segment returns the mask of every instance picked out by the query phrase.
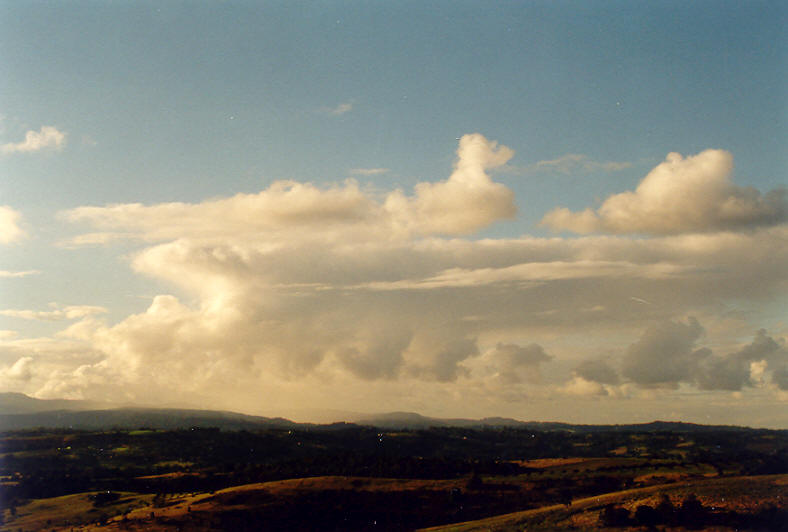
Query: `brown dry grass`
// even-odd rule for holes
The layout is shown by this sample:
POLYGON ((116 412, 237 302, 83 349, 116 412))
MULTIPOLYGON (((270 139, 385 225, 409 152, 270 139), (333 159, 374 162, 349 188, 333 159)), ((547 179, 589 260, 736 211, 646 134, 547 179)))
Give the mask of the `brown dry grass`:
POLYGON ((662 494, 666 494, 677 504, 690 493, 695 494, 704 506, 744 512, 750 512, 771 505, 783 507, 788 496, 788 475, 770 475, 754 477, 733 477, 696 480, 683 483, 672 483, 610 493, 573 501, 570 507, 555 505, 468 522, 433 527, 423 530, 456 532, 489 531, 505 532, 517 530, 548 529, 552 530, 573 528, 586 529, 597 529, 601 510, 608 504, 614 503, 631 510, 642 504, 656 505, 662 494))

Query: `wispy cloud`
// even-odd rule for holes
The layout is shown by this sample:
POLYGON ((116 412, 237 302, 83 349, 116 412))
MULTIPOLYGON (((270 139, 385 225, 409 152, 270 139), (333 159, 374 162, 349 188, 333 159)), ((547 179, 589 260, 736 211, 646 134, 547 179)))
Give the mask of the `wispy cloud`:
POLYGON ((354 175, 360 175, 367 176, 378 175, 386 173, 390 171, 388 168, 355 168, 350 170, 350 173, 354 175))
POLYGON ((42 273, 38 270, 16 271, 0 270, 0 278, 18 278, 35 275, 42 273))
POLYGON ((0 310, 0 315, 5 316, 31 320, 56 321, 75 319, 106 313, 108 311, 104 307, 83 305, 79 306, 67 306, 63 308, 55 308, 54 310, 44 311, 10 309, 0 310))
POLYGON ((346 103, 341 103, 334 107, 325 107, 321 108, 321 112, 333 116, 340 116, 352 111, 353 107, 353 102, 344 102, 346 103))
POLYGON ((505 169, 513 173, 520 173, 522 174, 540 172, 554 172, 568 175, 579 172, 611 172, 620 171, 631 167, 633 163, 622 161, 596 161, 587 155, 569 153, 554 159, 537 161, 536 163, 522 166, 507 166, 505 169))
POLYGON ((39 131, 28 130, 23 141, 16 143, 7 143, 0 146, 0 150, 3 154, 24 153, 30 153, 50 149, 58 150, 62 149, 66 141, 66 133, 60 131, 56 128, 52 126, 42 126, 39 131))
POLYGON ((563 173, 568 174, 577 170, 592 171, 619 171, 633 166, 628 162, 606 161, 595 161, 586 155, 580 154, 566 154, 556 159, 539 161, 533 166, 538 169, 551 169, 563 173))

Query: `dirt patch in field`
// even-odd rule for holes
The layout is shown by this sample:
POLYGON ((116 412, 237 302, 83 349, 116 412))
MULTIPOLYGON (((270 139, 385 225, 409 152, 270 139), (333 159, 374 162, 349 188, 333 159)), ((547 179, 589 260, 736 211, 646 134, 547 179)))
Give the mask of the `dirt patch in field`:
POLYGON ((516 463, 525 467, 541 469, 546 468, 576 464, 589 461, 589 458, 574 457, 570 458, 550 458, 516 461, 516 463))

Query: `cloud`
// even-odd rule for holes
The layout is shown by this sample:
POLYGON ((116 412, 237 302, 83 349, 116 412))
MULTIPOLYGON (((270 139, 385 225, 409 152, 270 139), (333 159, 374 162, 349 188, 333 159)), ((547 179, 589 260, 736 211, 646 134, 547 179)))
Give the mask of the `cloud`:
POLYGON ((711 355, 700 360, 693 378, 700 389, 711 390, 728 390, 733 391, 740 390, 746 386, 754 386, 762 378, 765 368, 774 369, 777 365, 776 374, 781 364, 788 362, 788 350, 768 335, 766 331, 761 328, 756 334, 752 342, 744 347, 725 356, 711 355), (753 373, 757 375, 753 380, 753 373))
POLYGON ((461 136, 454 170, 448 180, 436 183, 420 183, 415 186, 415 197, 407 198, 400 191, 388 194, 384 207, 402 226, 411 227, 422 234, 470 234, 499 220, 513 218, 517 211, 512 191, 503 185, 492 181, 486 170, 502 166, 515 154, 512 150, 478 134, 461 136))
POLYGON ((42 273, 38 270, 16 271, 0 270, 0 278, 19 278, 26 277, 32 275, 36 275, 42 273))
POLYGON ((541 345, 534 343, 524 346, 513 344, 505 344, 499 342, 496 346, 484 354, 484 362, 495 371, 495 375, 505 383, 510 384, 525 382, 537 382, 541 381, 540 365, 554 359, 551 355, 547 354, 541 345))
POLYGON ((620 380, 616 371, 604 360, 594 359, 596 360, 586 360, 574 369, 575 374, 585 380, 603 384, 618 384, 620 380))
POLYGON ((4 380, 10 380, 29 381, 32 377, 33 373, 32 369, 34 358, 27 356, 25 357, 21 357, 12 365, 8 367, 0 369, 0 383, 4 380))
POLYGON ((499 220, 513 217, 516 211, 511 190, 491 180, 486 170, 503 165, 514 153, 477 133, 461 137, 455 169, 447 180, 434 183, 420 183, 415 186, 414 195, 408 196, 398 190, 389 193, 381 203, 372 193, 364 192, 353 179, 324 188, 307 183, 280 180, 258 194, 243 194, 198 204, 168 203, 151 206, 139 204, 124 204, 101 207, 80 207, 61 214, 67 221, 88 223, 102 231, 73 238, 67 245, 102 243, 113 239, 129 237, 152 241, 182 238, 223 239, 228 234, 258 239, 266 236, 270 241, 280 239, 284 234, 308 229, 315 238, 332 238, 333 234, 353 232, 377 238, 407 237, 413 234, 468 234, 499 220))
MULTIPOLYGON (((626 388, 662 396, 673 386, 723 388, 715 368, 727 369, 699 345, 701 324, 734 305, 742 311, 735 331, 710 328, 717 353, 739 353, 741 331, 755 330, 759 318, 784 299, 788 254, 786 225, 757 227, 746 231, 681 234, 643 238, 621 235, 562 237, 475 238, 466 236, 515 213, 513 194, 489 175, 512 158, 511 150, 475 133, 461 138, 454 167, 443 178, 424 182, 410 191, 371 189, 351 180, 324 186, 289 181, 275 183, 260 192, 191 203, 130 204, 78 207, 60 215, 86 233, 72 239, 104 246, 118 239, 130 240, 136 249, 127 255, 131 269, 165 287, 146 309, 115 322, 95 313, 74 320, 50 342, 62 342, 64 353, 53 363, 55 347, 42 340, 26 344, 15 338, 0 363, 9 366, 21 356, 33 356, 38 370, 24 388, 41 396, 127 393, 148 400, 210 401, 235 409, 259 409, 259 405, 302 405, 310 402, 349 408, 359 402, 425 411, 439 404, 500 414, 500 405, 511 405, 512 416, 546 416, 530 409, 535 396, 567 401, 570 394, 599 395, 601 401, 614 401, 626 388), (621 366, 613 359, 584 363, 589 353, 624 353, 621 366), (635 343, 631 333, 654 329, 635 343), (675 315, 699 318, 675 322, 675 315)), ((777 362, 771 354, 760 378, 748 361, 749 381, 773 381, 777 362)), ((747 393, 771 393, 768 384, 747 393)))
POLYGON ((344 102, 346 103, 341 103, 334 107, 325 107, 321 108, 321 111, 326 114, 334 116, 340 116, 352 111, 353 107, 353 102, 344 102))
POLYGON ((608 197, 597 210, 587 209, 580 212, 573 212, 564 207, 554 209, 545 215, 541 224, 558 231, 564 230, 580 233, 602 232, 616 233, 672 234, 745 229, 780 224, 788 220, 788 202, 785 189, 777 189, 764 194, 751 187, 741 187, 733 184, 730 178, 733 166, 733 156, 724 150, 707 150, 693 156, 683 157, 677 153, 670 153, 664 162, 653 169, 640 183, 634 192, 625 192, 608 197))
POLYGON ((8 309, 0 310, 0 315, 30 320, 55 321, 78 319, 99 314, 106 313, 107 309, 97 306, 67 306, 61 309, 57 309, 49 311, 19 310, 13 309, 8 309))
POLYGON ((753 386, 757 383, 752 378, 753 372, 762 375, 765 368, 774 369, 777 374, 782 363, 788 362, 788 350, 768 335, 765 330, 759 330, 751 343, 727 355, 717 355, 707 348, 696 348, 695 344, 705 331, 695 318, 690 317, 686 322, 665 321, 646 330, 642 337, 628 348, 623 363, 623 374, 636 383, 648 386, 677 386, 680 382, 691 383, 703 390, 720 390, 737 391, 746 386, 753 386))
POLYGON ((708 349, 694 349, 695 343, 704 334, 704 329, 695 318, 691 317, 685 322, 666 321, 648 328, 640 339, 627 349, 623 363, 623 375, 640 385, 675 386, 680 382, 690 380, 699 359, 709 355, 708 349))
POLYGON ((380 175, 386 173, 390 171, 388 168, 355 168, 350 170, 350 174, 367 176, 380 175))
POLYGON ((587 379, 580 375, 573 375, 572 379, 560 387, 559 390, 563 393, 572 396, 604 396, 609 395, 607 388, 602 384, 596 381, 587 379))
POLYGON ((556 159, 539 161, 526 168, 530 171, 543 170, 550 170, 565 174, 570 174, 579 171, 591 172, 600 171, 605 171, 610 172, 623 170, 633 166, 628 162, 621 162, 609 161, 605 162, 595 161, 586 155, 580 154, 566 154, 556 159))
POLYGON ((5 244, 10 244, 18 241, 24 238, 26 235, 25 231, 20 227, 19 223, 21 219, 21 213, 8 206, 0 206, 0 243, 5 244))
POLYGON ((48 149, 58 150, 62 149, 66 141, 66 134, 51 126, 42 126, 39 131, 29 130, 25 136, 25 140, 18 143, 7 143, 0 146, 0 150, 3 154, 24 153, 29 153, 36 152, 48 149))
POLYGON ((788 364, 784 364, 776 369, 773 374, 772 378, 774 383, 779 389, 784 391, 788 390, 788 364))

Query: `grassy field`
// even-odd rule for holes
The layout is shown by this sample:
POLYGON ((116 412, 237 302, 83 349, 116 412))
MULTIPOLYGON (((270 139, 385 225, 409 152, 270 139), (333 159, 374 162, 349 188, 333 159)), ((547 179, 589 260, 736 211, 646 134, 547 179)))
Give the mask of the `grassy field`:
POLYGON ((79 527, 100 521, 107 520, 117 515, 121 515, 136 508, 149 506, 154 495, 119 492, 120 497, 111 504, 103 506, 95 506, 91 497, 99 492, 86 492, 47 499, 37 499, 16 508, 16 515, 11 515, 11 510, 5 510, 5 525, 0 530, 7 531, 28 530, 32 531, 47 530, 69 530, 73 527, 79 527))
POLYGON ((754 477, 733 477, 658 485, 604 494, 572 501, 571 505, 552 505, 527 511, 510 513, 476 521, 444 525, 422 529, 428 531, 461 532, 490 531, 501 532, 528 530, 583 529, 600 529, 600 513, 606 505, 615 504, 633 512, 638 505, 656 506, 663 493, 678 503, 692 493, 708 508, 750 512, 769 506, 784 507, 788 496, 788 474, 754 477))
POLYGON ((409 431, 383 431, 371 427, 345 426, 326 429, 235 431, 196 429, 168 431, 29 431, 0 435, 0 531, 77 530, 210 530, 339 530, 400 531, 433 527, 437 530, 593 529, 619 515, 618 530, 645 523, 644 517, 668 496, 671 522, 686 519, 685 499, 693 493, 707 523, 718 525, 727 519, 743 530, 784 518, 788 481, 788 432, 740 429, 713 429, 690 433, 621 431, 617 429, 544 431, 513 429, 432 428, 409 431))
MULTIPOLYGON (((172 494, 155 501, 152 495, 122 493, 117 501, 99 508, 93 506, 91 492, 33 501, 18 508, 16 517, 9 519, 2 531, 33 530, 123 531, 218 530, 224 529, 215 518, 222 513, 258 511, 267 506, 299 496, 345 490, 383 494, 393 494, 404 491, 427 490, 445 491, 458 488, 463 484, 455 480, 418 480, 328 476, 277 481, 237 486, 210 493, 172 494)), ((607 505, 614 504, 634 512, 637 506, 645 504, 655 506, 664 494, 677 503, 692 493, 707 507, 719 510, 751 512, 770 506, 783 507, 788 496, 788 475, 768 475, 770 476, 714 478, 650 486, 587 497, 572 501, 570 505, 553 505, 491 517, 486 519, 431 527, 423 530, 456 532, 577 529, 600 529, 600 514, 607 505)))

